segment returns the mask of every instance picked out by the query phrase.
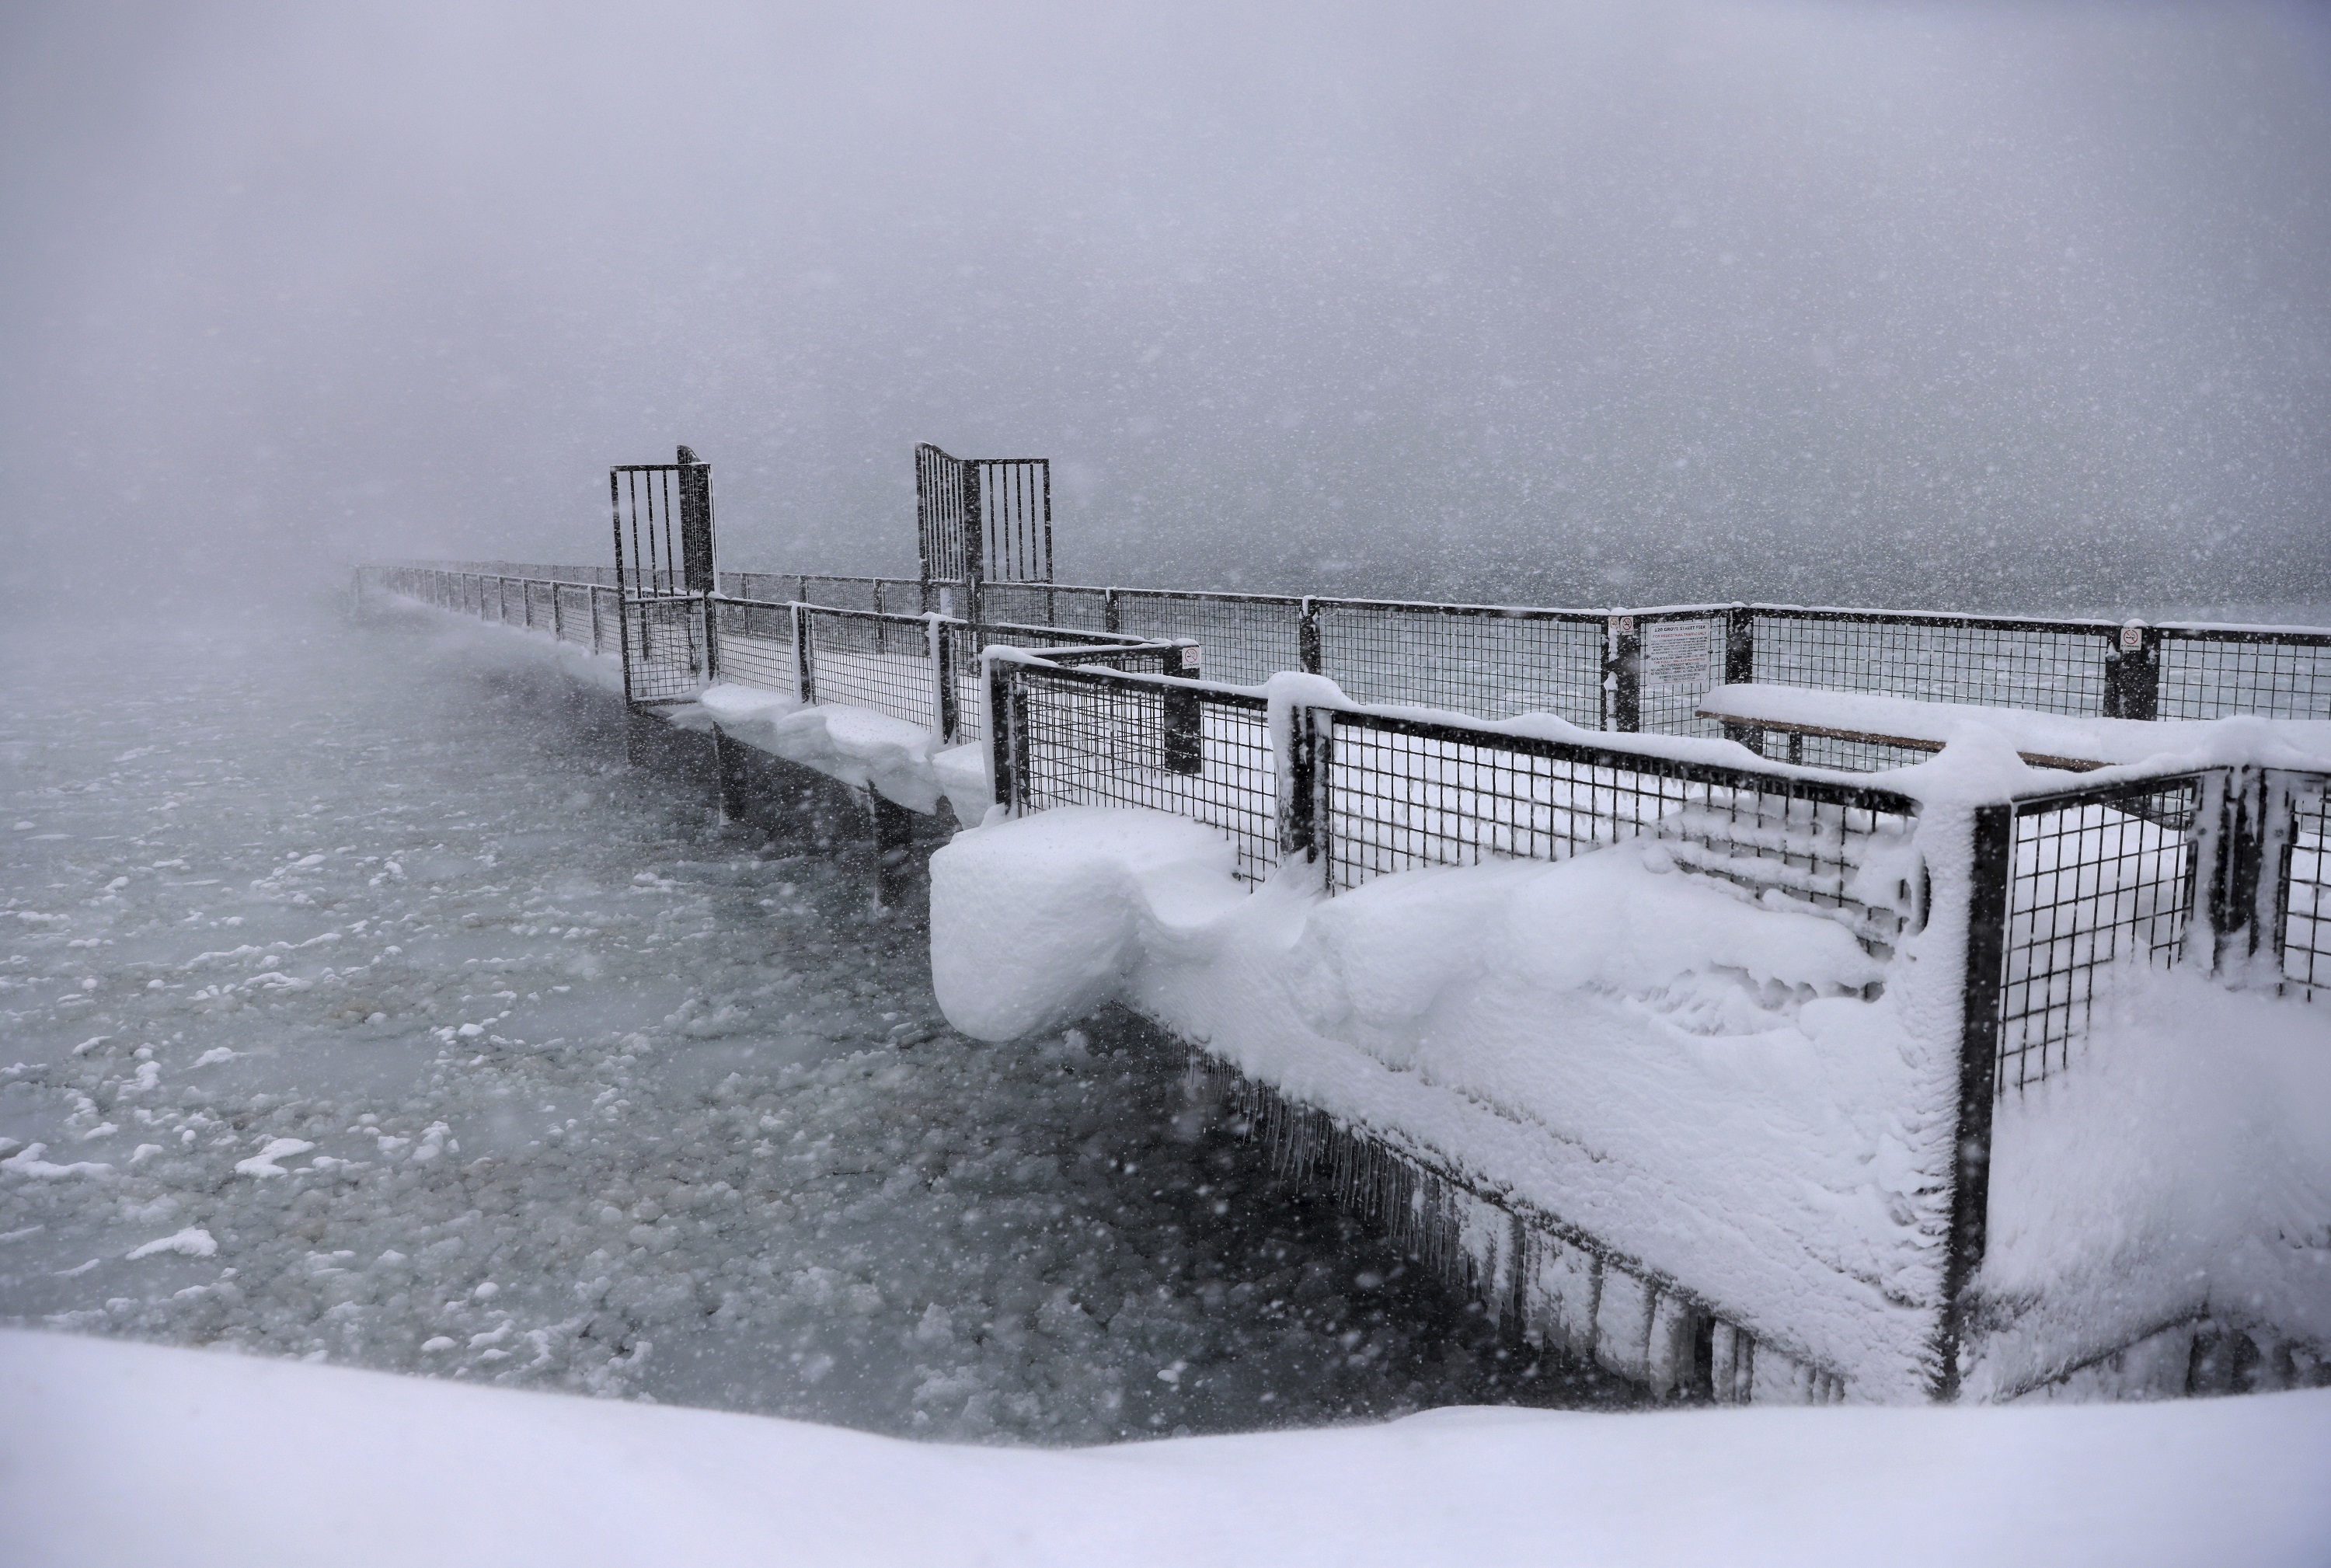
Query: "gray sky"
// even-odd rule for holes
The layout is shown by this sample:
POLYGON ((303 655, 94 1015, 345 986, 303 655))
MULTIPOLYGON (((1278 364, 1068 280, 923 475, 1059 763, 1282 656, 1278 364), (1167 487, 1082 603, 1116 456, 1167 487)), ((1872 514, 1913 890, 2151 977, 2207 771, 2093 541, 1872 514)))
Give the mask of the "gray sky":
POLYGON ((2031 609, 2331 597, 2331 18, 2300 6, 1682 4, 1593 6, 539 5, 405 2, 391 5, 14 5, 1 14, 0 469, 14 504, 9 594, 22 605, 110 576, 269 591, 371 554, 601 559, 606 464, 665 459, 684 440, 713 461, 728 565, 910 572, 911 443, 1056 459, 1062 579, 1611 603, 1728 596, 2031 609))

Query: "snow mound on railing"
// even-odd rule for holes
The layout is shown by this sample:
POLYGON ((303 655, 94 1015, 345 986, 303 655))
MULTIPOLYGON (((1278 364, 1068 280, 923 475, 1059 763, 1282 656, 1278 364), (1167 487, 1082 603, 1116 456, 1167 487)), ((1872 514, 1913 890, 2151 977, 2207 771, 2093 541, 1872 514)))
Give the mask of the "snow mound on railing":
POLYGON ((1789 901, 1680 870, 1657 843, 1641 840, 1564 861, 1412 870, 1327 900, 1285 873, 1251 897, 1232 879, 1232 849, 1213 830, 1162 813, 1070 807, 960 834, 932 860, 932 958, 937 998, 953 1024, 975 1037, 1003 1040, 1054 1027, 1112 1000, 1125 1002, 1280 1092, 1412 1149, 1706 1291, 1761 1331, 1818 1348, 1870 1397, 1921 1398, 1927 1317, 1904 1304, 1935 1298, 1942 1251, 1935 1194, 1946 1189, 1955 1101, 1948 1069, 1901 1019, 1891 971, 1836 923, 1789 901))

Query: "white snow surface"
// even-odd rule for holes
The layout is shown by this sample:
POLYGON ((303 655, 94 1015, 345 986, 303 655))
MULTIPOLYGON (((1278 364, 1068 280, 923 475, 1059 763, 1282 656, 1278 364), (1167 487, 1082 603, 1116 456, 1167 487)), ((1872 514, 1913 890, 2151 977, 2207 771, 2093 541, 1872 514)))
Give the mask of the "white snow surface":
POLYGON ((0 1332, 0 1516, 22 1560, 94 1567, 326 1561, 340 1565, 778 1563, 940 1568, 949 1565, 1572 1563, 1798 1565, 2043 1563, 2052 1568, 2281 1568, 2320 1563, 2331 1530, 2322 1459, 2331 1451, 2331 1390, 2136 1407, 1698 1411, 1607 1416, 1460 1407, 1379 1425, 1063 1451, 1005 1451, 915 1443, 765 1418, 574 1400, 225 1354, 0 1332))

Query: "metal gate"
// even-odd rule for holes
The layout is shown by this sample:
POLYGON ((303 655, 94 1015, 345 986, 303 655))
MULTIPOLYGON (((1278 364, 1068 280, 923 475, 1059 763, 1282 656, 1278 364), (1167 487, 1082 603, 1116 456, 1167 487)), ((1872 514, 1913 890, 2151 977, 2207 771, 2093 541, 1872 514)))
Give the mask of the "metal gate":
POLYGON ((920 443, 915 452, 918 543, 925 613, 951 609, 946 601, 959 585, 966 600, 952 612, 979 620, 977 598, 982 583, 1050 584, 1053 581, 1051 471, 1049 459, 957 459, 929 443, 920 443))
POLYGON ((672 464, 618 465, 609 472, 626 700, 639 706, 689 701, 718 671, 706 598, 718 585, 709 467, 681 445, 672 464))

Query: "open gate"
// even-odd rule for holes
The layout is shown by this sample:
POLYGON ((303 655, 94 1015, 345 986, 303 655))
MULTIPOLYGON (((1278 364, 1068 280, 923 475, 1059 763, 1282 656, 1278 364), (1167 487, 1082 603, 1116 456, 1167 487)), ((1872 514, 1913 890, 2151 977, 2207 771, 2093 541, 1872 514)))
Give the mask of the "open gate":
POLYGON ((609 470, 625 696, 635 706, 688 701, 718 673, 707 599, 718 584, 709 467, 681 445, 672 464, 619 465, 609 470))
POLYGON ((1053 580, 1051 470, 1049 459, 958 459, 928 442, 916 447, 917 514, 924 611, 956 613, 979 622, 981 584, 987 583, 1051 584, 1053 580))

